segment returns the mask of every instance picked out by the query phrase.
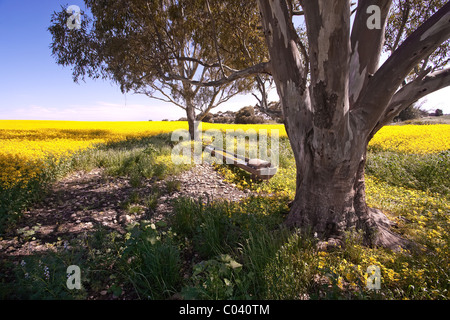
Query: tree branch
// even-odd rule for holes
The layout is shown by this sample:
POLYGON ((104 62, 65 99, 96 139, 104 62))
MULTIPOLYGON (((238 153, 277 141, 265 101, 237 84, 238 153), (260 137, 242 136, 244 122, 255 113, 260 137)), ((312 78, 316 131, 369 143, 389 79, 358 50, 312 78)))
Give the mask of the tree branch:
POLYGON ((136 91, 136 93, 140 93, 144 94, 149 98, 161 101, 168 103, 171 103, 185 110, 186 110, 186 106, 184 106, 176 101, 166 93, 165 93, 163 89, 157 86, 151 86, 153 89, 161 93, 166 99, 159 97, 155 96, 154 93, 150 92, 146 91, 148 90, 136 91))
MULTIPOLYGON (((192 62, 200 65, 204 67, 209 69, 212 68, 216 68, 221 66, 224 70, 226 70, 230 72, 237 72, 238 70, 232 68, 222 63, 221 65, 217 62, 212 64, 205 62, 197 58, 190 57, 186 56, 180 56, 177 55, 168 59, 171 60, 185 61, 192 62)), ((196 54, 192 55, 195 56, 195 55, 196 54)))
POLYGON ((219 65, 218 63, 210 64, 199 59, 187 56, 181 56, 177 55, 172 58, 170 58, 170 60, 174 60, 185 61, 196 63, 206 68, 214 68, 219 67, 219 65))
POLYGON ((362 120, 363 126, 371 131, 380 120, 393 96, 396 92, 402 82, 413 68, 436 49, 440 44, 447 40, 450 36, 450 2, 448 2, 406 39, 369 80, 367 85, 361 93, 357 101, 357 108, 363 109, 354 113, 354 116, 362 120))
POLYGON ((304 11, 300 10, 293 10, 292 13, 293 16, 304 16, 304 11))
POLYGON ((304 68, 301 62, 301 54, 298 47, 295 42, 295 39, 298 35, 293 25, 290 13, 286 1, 282 0, 274 1, 259 0, 258 3, 262 18, 262 22, 264 33, 269 50, 270 62, 274 66, 274 71, 272 75, 276 83, 284 83, 288 80, 293 80, 297 87, 300 87, 306 90, 306 79, 304 75, 304 68))
POLYGON ((425 96, 448 86, 450 86, 450 68, 434 72, 423 77, 420 77, 404 86, 394 94, 380 122, 379 127, 377 130, 386 124, 390 123, 393 119, 396 116, 403 110, 425 96))
POLYGON ((348 86, 350 39, 350 1, 335 1, 331 3, 325 0, 315 1, 302 0, 301 4, 304 9, 308 37, 311 80, 311 97, 314 108, 314 125, 329 130, 333 126, 341 126, 346 122, 341 120, 348 115, 348 86))
POLYGON ((375 73, 378 67, 380 56, 384 41, 385 30, 388 12, 391 6, 392 0, 363 0, 358 3, 357 11, 353 25, 351 36, 350 74, 349 81, 349 88, 350 108, 353 108, 355 102, 358 98, 363 88, 367 85, 368 79, 368 75, 375 73), (380 8, 381 14, 381 29, 369 29, 367 25, 367 21, 370 15, 367 12, 369 6, 376 5, 380 8))
POLYGON ((212 96, 211 95, 210 100, 208 104, 205 109, 200 108, 196 108, 200 113, 197 118, 200 122, 202 120, 211 109, 215 107, 214 103, 220 91, 223 95, 223 88, 214 88, 214 92, 212 96))
POLYGON ((209 0, 206 0, 206 5, 208 13, 210 17, 212 23, 213 33, 214 44, 219 66, 223 77, 226 78, 227 78, 222 63, 221 55, 220 55, 218 42, 217 37, 216 25, 215 20, 212 14, 209 2, 209 0))
MULTIPOLYGON (((292 16, 304 16, 304 11, 302 10, 291 10, 292 14, 292 16)), ((358 9, 356 8, 352 10, 351 14, 352 14, 358 9)), ((356 2, 351 2, 350 5, 352 6, 356 4, 356 2)))
POLYGON ((244 69, 236 71, 231 74, 226 78, 222 78, 217 80, 209 81, 205 82, 186 78, 175 74, 169 73, 160 75, 166 81, 176 80, 188 83, 195 85, 204 87, 221 86, 243 78, 246 78, 258 74, 271 74, 270 62, 263 62, 244 69))
POLYGON ((411 7, 410 4, 410 0, 406 0, 403 8, 400 1, 399 5, 402 7, 402 19, 401 23, 400 28, 398 31, 395 41, 391 49, 393 53, 397 48, 401 38, 405 29, 406 24, 409 17, 411 7))

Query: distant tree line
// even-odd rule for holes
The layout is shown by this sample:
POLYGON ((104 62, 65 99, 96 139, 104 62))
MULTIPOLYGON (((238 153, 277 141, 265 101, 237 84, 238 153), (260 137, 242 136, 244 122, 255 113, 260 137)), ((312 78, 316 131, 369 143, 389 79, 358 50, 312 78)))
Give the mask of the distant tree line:
MULTIPOLYGON (((210 123, 247 124, 279 123, 283 123, 283 119, 280 104, 279 102, 270 102, 265 109, 259 105, 253 106, 246 106, 235 112, 231 111, 227 111, 223 112, 220 111, 214 114, 209 111, 201 120, 201 121, 210 123)), ((177 121, 188 121, 184 116, 177 121)))
POLYGON ((444 114, 443 113, 442 109, 437 109, 433 112, 429 112, 425 110, 422 109, 422 104, 424 103, 418 104, 420 103, 416 103, 411 105, 399 113, 400 114, 393 119, 394 122, 398 122, 416 119, 429 116, 441 116, 444 114))

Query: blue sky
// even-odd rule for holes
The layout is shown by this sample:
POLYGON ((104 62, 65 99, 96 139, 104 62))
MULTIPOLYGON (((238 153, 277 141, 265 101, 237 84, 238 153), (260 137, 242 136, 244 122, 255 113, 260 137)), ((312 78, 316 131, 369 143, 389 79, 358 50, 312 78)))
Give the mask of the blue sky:
MULTIPOLYGON (((65 1, 45 0, 34 1, 0 0, 0 119, 72 120, 121 121, 175 119, 184 116, 184 110, 172 105, 140 95, 129 94, 123 95, 117 86, 102 80, 87 80, 76 85, 72 79, 70 68, 64 68, 56 64, 49 48, 51 36, 47 29, 50 23, 50 17, 53 12, 60 10, 61 5, 77 5, 84 11, 84 2, 73 0, 69 3, 65 1)), ((449 104, 450 89, 446 89, 429 97, 424 109, 442 108, 445 113, 450 113, 450 102, 449 104)), ((253 105, 257 102, 252 95, 236 97, 223 106, 215 110, 235 110, 247 105, 253 105)))
MULTIPOLYGON (((51 36, 47 29, 50 24, 50 19, 52 12, 60 10, 61 5, 77 5, 84 11, 84 2, 73 0, 68 3, 64 1, 47 0, 31 1, 9 0, 0 0, 0 119, 78 120, 116 121, 159 120, 167 118, 173 120, 185 116, 185 111, 174 105, 151 99, 146 96, 128 93, 124 96, 117 86, 107 81, 86 79, 86 82, 74 83, 71 74, 71 69, 57 65, 50 51, 51 36)), ((249 104, 254 105, 257 101, 252 95, 236 97, 228 102, 226 106, 216 110, 238 109, 249 104)))

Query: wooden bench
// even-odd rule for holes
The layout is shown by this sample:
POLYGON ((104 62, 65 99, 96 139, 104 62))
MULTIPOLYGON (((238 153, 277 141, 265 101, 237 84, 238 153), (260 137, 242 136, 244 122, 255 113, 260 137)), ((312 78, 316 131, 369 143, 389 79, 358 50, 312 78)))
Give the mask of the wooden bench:
POLYGON ((250 159, 243 156, 237 155, 211 145, 207 145, 204 147, 204 151, 209 152, 211 155, 222 159, 223 163, 232 164, 250 173, 253 180, 268 180, 275 175, 277 171, 277 167, 272 165, 270 162, 255 158, 256 159, 250 159))

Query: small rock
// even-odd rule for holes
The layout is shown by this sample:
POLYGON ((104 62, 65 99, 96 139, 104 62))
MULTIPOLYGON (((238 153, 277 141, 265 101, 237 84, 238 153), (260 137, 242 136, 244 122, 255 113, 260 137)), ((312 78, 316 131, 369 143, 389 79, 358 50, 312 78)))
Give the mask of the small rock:
POLYGON ((331 251, 338 248, 342 247, 343 243, 342 240, 333 238, 330 238, 326 241, 320 241, 317 243, 317 247, 319 251, 331 251))
POLYGON ((129 215, 122 215, 119 219, 120 222, 123 223, 130 223, 132 221, 132 217, 129 215))

